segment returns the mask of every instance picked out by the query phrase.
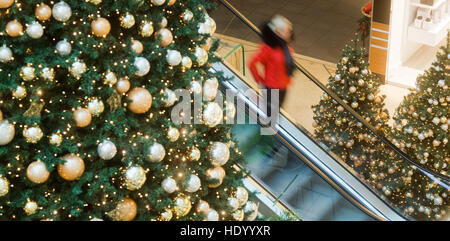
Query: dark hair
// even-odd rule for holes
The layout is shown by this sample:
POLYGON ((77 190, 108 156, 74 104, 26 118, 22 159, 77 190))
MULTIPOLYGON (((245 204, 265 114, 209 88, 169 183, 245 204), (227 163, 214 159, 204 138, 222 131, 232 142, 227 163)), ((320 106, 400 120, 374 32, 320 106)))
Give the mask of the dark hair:
MULTIPOLYGON (((285 40, 284 40, 275 33, 268 25, 269 22, 265 22, 262 27, 262 40, 264 43, 272 48, 276 48, 278 47, 282 48, 284 53, 286 66, 286 69, 289 76, 292 76, 293 72, 294 71, 296 66, 295 66, 293 58, 287 44, 285 40)), ((293 35, 292 33, 292 37, 293 39, 293 35)))

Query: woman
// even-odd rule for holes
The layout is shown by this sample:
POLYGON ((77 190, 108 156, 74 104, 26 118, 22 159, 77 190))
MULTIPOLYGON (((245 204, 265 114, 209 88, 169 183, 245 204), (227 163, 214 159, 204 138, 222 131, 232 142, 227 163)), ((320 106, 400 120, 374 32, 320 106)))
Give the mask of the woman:
POLYGON ((293 39, 293 32, 292 25, 289 20, 280 15, 276 15, 267 23, 263 25, 262 32, 262 42, 260 49, 250 62, 250 69, 255 79, 263 88, 267 89, 267 117, 277 120, 278 118, 277 112, 275 117, 271 117, 271 109, 272 105, 278 105, 280 109, 285 99, 287 88, 291 81, 291 77, 295 68, 295 65, 292 56, 292 50, 288 45, 293 39), (272 99, 272 90, 279 90, 279 100, 272 99), (258 73, 257 64, 261 64, 264 68, 264 77, 258 73))

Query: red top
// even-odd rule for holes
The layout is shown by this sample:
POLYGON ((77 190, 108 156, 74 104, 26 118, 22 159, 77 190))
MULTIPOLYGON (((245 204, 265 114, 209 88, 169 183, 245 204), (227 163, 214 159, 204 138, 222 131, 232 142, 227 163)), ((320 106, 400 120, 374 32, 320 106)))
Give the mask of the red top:
POLYGON ((369 2, 364 8, 364 12, 371 15, 372 13, 372 2, 369 2))
MULTIPOLYGON (((285 58, 282 47, 279 47, 274 49, 269 46, 265 44, 262 44, 259 51, 251 60, 249 66, 252 73, 256 81, 257 82, 262 84, 269 88, 280 89, 286 89, 290 83, 291 79, 287 73, 287 70, 285 64, 285 58), (260 63, 264 66, 265 72, 265 77, 260 76, 256 67, 256 63, 260 63)), ((292 53, 292 49, 290 48, 290 49, 292 53)))

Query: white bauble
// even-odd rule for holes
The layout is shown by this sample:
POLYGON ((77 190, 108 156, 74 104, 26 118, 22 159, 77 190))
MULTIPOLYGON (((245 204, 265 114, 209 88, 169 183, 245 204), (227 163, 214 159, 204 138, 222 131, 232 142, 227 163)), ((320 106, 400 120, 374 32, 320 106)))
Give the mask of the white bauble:
POLYGON ((10 48, 5 45, 4 44, 1 48, 0 46, 0 62, 4 63, 12 60, 13 56, 13 54, 10 48))
POLYGON ((197 212, 207 214, 210 208, 209 203, 203 200, 200 200, 198 204, 197 205, 196 210, 197 212))
POLYGON ((219 85, 218 81, 216 77, 213 77, 213 78, 206 80, 203 86, 203 99, 206 101, 210 101, 214 100, 217 94, 219 85))
POLYGON ((132 40, 131 43, 131 48, 133 52, 137 54, 141 54, 142 53, 144 49, 143 45, 140 41, 136 40, 132 40))
POLYGON ((250 213, 246 218, 247 221, 254 221, 256 219, 258 212, 258 205, 256 203, 249 201, 249 203, 248 201, 244 207, 244 212, 246 213, 250 213))
POLYGON ((141 77, 144 76, 148 74, 150 70, 150 64, 148 60, 146 58, 142 57, 136 57, 135 60, 134 64, 135 66, 138 70, 136 73, 136 75, 141 77))
POLYGON ((167 177, 167 178, 163 180, 161 185, 164 191, 168 193, 172 193, 176 191, 178 189, 177 184, 175 180, 169 177, 167 177))
POLYGON ((151 2, 153 5, 160 6, 164 4, 165 2, 165 0, 151 0, 151 2))
POLYGON ((104 104, 101 100, 95 99, 94 99, 88 103, 88 109, 90 113, 94 116, 99 116, 102 112, 103 114, 104 108, 104 104))
POLYGON ((1 197, 5 195, 9 192, 9 181, 4 177, 0 176, 0 197, 1 197))
POLYGON ((25 128, 23 131, 23 135, 26 139, 27 142, 35 144, 41 140, 43 136, 43 132, 39 126, 33 126, 35 127, 25 128))
POLYGON ((438 125, 440 123, 440 119, 438 117, 434 117, 432 121, 434 124, 438 125))
POLYGON ((55 133, 50 136, 50 140, 49 141, 51 145, 60 146, 63 140, 63 139, 62 135, 58 133, 55 133))
POLYGON ((201 186, 201 181, 199 177, 197 175, 191 174, 191 175, 187 183, 187 186, 185 190, 188 192, 193 193, 199 190, 201 186))
POLYGON ((166 107, 169 107, 174 105, 177 100, 177 96, 176 96, 175 92, 167 88, 165 90, 165 95, 164 102, 166 107))
POLYGON ((239 205, 242 206, 247 202, 249 196, 247 190, 245 188, 241 187, 237 187, 236 191, 234 195, 235 198, 239 201, 239 205))
POLYGON ((160 162, 164 159, 165 155, 165 150, 164 146, 159 143, 155 142, 154 144, 149 147, 149 149, 148 160, 151 162, 160 162))
POLYGON ((194 14, 189 10, 185 10, 185 11, 182 16, 184 22, 188 22, 192 20, 194 16, 194 14))
POLYGON ((211 180, 220 181, 218 182, 219 183, 207 185, 212 188, 216 188, 222 184, 224 177, 225 179, 226 174, 225 170, 222 167, 218 166, 217 167, 208 169, 206 172, 207 172, 208 180, 211 180))
POLYGON ((17 86, 15 90, 13 90, 13 94, 12 92, 13 97, 18 99, 20 100, 26 97, 27 93, 26 88, 22 86, 17 86))
POLYGON ((125 175, 125 184, 127 189, 132 191, 140 189, 145 183, 146 179, 146 174, 144 169, 140 166, 131 166, 126 170, 125 175))
POLYGON ((180 133, 178 129, 173 127, 170 127, 167 134, 168 139, 172 142, 173 142, 177 141, 180 135, 180 133))
POLYGON ((442 126, 441 124, 441 129, 445 131, 449 130, 448 129, 448 124, 443 124, 442 126))
POLYGON ((24 207, 24 211, 25 211, 27 215, 32 215, 36 213, 38 208, 38 206, 36 202, 28 200, 24 207))
POLYGON ((355 93, 356 91, 356 87, 352 86, 349 88, 350 93, 355 93))
POLYGON ((49 81, 53 81, 54 79, 55 74, 55 70, 52 68, 51 68, 46 67, 42 69, 40 73, 41 77, 45 80, 49 81))
POLYGON ((50 175, 50 173, 47 169, 46 164, 39 160, 31 163, 29 165, 27 169, 27 177, 30 181, 34 183, 39 184, 43 183, 47 181, 50 175))
POLYGON ((86 64, 82 61, 78 60, 74 62, 69 69, 72 75, 77 78, 80 78, 82 74, 84 74, 86 72, 87 68, 86 64))
POLYGON ((192 205, 190 199, 184 195, 179 195, 175 200, 175 204, 174 211, 177 216, 178 217, 182 217, 187 215, 190 211, 192 207, 192 205))
POLYGON ((106 140, 104 141, 98 145, 97 151, 100 158, 104 160, 109 160, 113 159, 116 155, 117 153, 117 149, 116 145, 113 142, 106 140))
POLYGON ((166 209, 162 214, 161 212, 160 219, 162 221, 169 221, 173 218, 173 214, 171 210, 170 209, 166 209))
POLYGON ((133 27, 135 24, 135 19, 133 15, 129 13, 127 13, 120 18, 121 24, 121 26, 128 29, 133 27))
POLYGON ((210 152, 210 156, 212 161, 212 165, 217 166, 222 166, 227 163, 230 157, 230 154, 229 147, 225 144, 221 142, 215 142, 211 147, 210 152))
POLYGON ((232 211, 236 211, 239 207, 239 202, 236 198, 232 197, 228 198, 228 207, 230 207, 232 211))
POLYGON ((168 50, 167 52, 166 59, 167 63, 172 66, 176 66, 180 64, 182 59, 182 57, 179 51, 175 50, 168 50))
POLYGON ((109 70, 104 74, 103 81, 104 79, 104 84, 109 85, 111 86, 116 84, 118 80, 117 75, 113 72, 109 70))
POLYGON ((209 221, 219 221, 219 215, 217 211, 213 209, 209 209, 209 210, 207 214, 206 220, 209 221))
POLYGON ((34 22, 28 26, 26 31, 27 35, 34 39, 38 39, 42 37, 44 32, 43 26, 38 22, 34 22))
POLYGON ((442 205, 443 201, 442 197, 438 196, 434 198, 434 204, 437 205, 442 205))
POLYGON ((198 81, 191 81, 189 89, 195 94, 199 95, 202 94, 202 87, 200 82, 198 81))
POLYGON ((140 28, 140 32, 142 37, 149 37, 153 34, 154 30, 154 28, 152 23, 153 22, 145 21, 141 24, 140 28))
POLYGON ((72 49, 71 44, 66 40, 62 40, 58 42, 56 46, 56 49, 59 55, 64 56, 69 55, 71 53, 72 49))
POLYGON ((201 154, 200 150, 196 147, 192 147, 191 151, 189 155, 190 155, 190 160, 193 161, 198 161, 200 159, 201 155, 201 154))
POLYGON ((70 19, 72 13, 71 9, 69 5, 63 1, 61 1, 53 6, 52 10, 52 14, 54 18, 58 21, 64 22, 70 19))
POLYGON ((341 79, 341 75, 340 74, 336 74, 335 76, 335 80, 338 81, 342 80, 341 79))
POLYGON ((196 61, 198 65, 199 66, 203 66, 208 60, 208 54, 206 50, 200 47, 196 47, 194 55, 196 56, 196 61))
POLYGON ((204 34, 211 35, 215 33, 216 29, 216 24, 214 20, 210 17, 209 16, 205 17, 205 22, 201 23, 198 24, 198 33, 200 34, 204 34))
POLYGON ((185 56, 186 57, 183 57, 181 61, 182 67, 186 70, 191 68, 192 66, 192 61, 189 57, 185 56))
POLYGON ((234 104, 235 103, 229 102, 227 101, 225 104, 226 118, 231 120, 232 118, 233 120, 236 115, 236 108, 234 104))
POLYGON ((445 80, 442 79, 438 81, 438 85, 441 87, 443 87, 445 84, 445 80))
POLYGON ((0 146, 9 144, 13 139, 15 134, 15 132, 14 125, 10 124, 7 120, 3 120, 0 124, 0 146))
POLYGON ((203 119, 206 125, 207 125, 210 127, 214 127, 221 123, 223 119, 223 111, 221 107, 215 102, 209 102, 203 112, 203 119))
POLYGON ((364 75, 367 75, 368 74, 368 70, 366 69, 364 69, 360 72, 364 75))
POLYGON ((33 80, 36 77, 35 72, 35 68, 30 66, 25 66, 21 68, 20 75, 24 81, 29 81, 33 80))
POLYGON ((166 17, 162 17, 162 19, 159 25, 160 25, 161 28, 163 28, 167 27, 168 23, 168 21, 166 17))

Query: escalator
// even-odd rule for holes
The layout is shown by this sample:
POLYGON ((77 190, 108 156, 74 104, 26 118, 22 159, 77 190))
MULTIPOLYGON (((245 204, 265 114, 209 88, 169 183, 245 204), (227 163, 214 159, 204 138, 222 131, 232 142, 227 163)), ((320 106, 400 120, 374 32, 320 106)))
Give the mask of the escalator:
MULTIPOLYGON (((246 113, 246 122, 235 125, 233 131, 239 144, 239 148, 248 161, 245 168, 251 172, 251 181, 247 188, 264 193, 259 196, 264 210, 272 210, 272 214, 280 215, 280 211, 273 211, 273 207, 280 206, 302 220, 361 220, 390 220, 395 221, 416 219, 405 212, 404 207, 399 207, 389 202, 384 193, 370 185, 356 172, 342 160, 331 152, 329 148, 314 136, 311 131, 304 127, 311 123, 301 120, 295 120, 287 113, 282 110, 276 134, 272 136, 261 135, 260 131, 263 126, 258 121, 258 116, 264 116, 264 112, 258 107, 258 94, 256 85, 245 76, 245 61, 241 65, 243 71, 238 70, 226 62, 213 64, 212 70, 223 73, 227 80, 222 82, 221 91, 231 91, 237 95, 237 111, 246 113)), ((313 87, 307 91, 319 96, 326 94, 332 98, 354 117, 355 121, 362 123, 362 128, 377 137, 377 141, 387 146, 393 154, 420 171, 422 175, 434 181, 448 190, 448 177, 428 170, 406 155, 379 133, 350 107, 328 89, 316 78, 303 67, 297 63, 299 72, 313 87)), ((239 21, 245 27, 257 34, 259 30, 225 0, 219 0, 230 12, 230 16, 239 21)))

